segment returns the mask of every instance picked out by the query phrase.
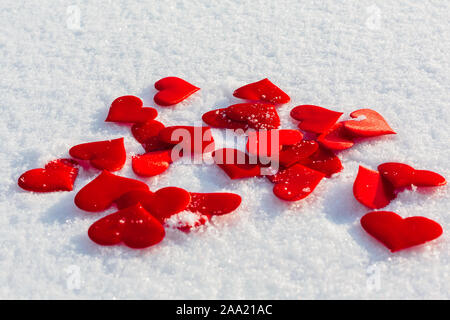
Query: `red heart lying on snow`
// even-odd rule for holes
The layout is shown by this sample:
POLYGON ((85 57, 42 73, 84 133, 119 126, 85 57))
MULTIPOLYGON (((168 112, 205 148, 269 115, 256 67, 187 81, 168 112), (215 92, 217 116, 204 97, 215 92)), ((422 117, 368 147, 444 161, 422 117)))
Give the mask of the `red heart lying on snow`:
POLYGON ((359 170, 353 186, 353 192, 355 197, 359 202, 368 207, 374 209, 379 209, 384 207, 388 205, 391 200, 395 198, 395 194, 392 186, 383 179, 382 178, 378 171, 371 170, 361 166, 359 166, 359 170))
POLYGON ((320 144, 326 148, 332 150, 343 150, 353 147, 354 143, 351 136, 347 132, 344 127, 344 122, 339 122, 334 125, 327 131, 320 135, 317 139, 320 144))
POLYGON ((122 242, 129 247, 139 249, 148 247, 156 244, 162 241, 165 236, 165 230, 161 223, 144 209, 140 204, 139 204, 120 210, 101 219, 92 224, 88 231, 88 235, 91 240, 101 245, 115 245, 122 242))
POLYGON ((77 207, 83 210, 91 212, 98 212, 106 209, 117 199, 126 193, 135 190, 141 190, 145 191, 149 190, 147 185, 140 181, 128 178, 117 176, 107 171, 103 171, 100 175, 90 182, 79 191, 75 197, 74 201, 77 207))
POLYGON ((115 200, 115 202, 119 209, 127 208, 139 202, 145 209, 147 211, 162 223, 169 217, 186 209, 186 208, 190 202, 190 193, 183 189, 176 187, 166 187, 152 193, 150 190, 135 190, 124 194, 115 200))
POLYGON ((87 143, 76 145, 69 150, 69 153, 72 157, 83 160, 89 160, 92 166, 101 170, 116 171, 121 169, 124 165, 126 161, 126 153, 124 145, 124 141, 123 137, 118 139, 87 143))
POLYGON ((442 227, 434 221, 423 217, 409 217, 404 219, 400 216, 393 212, 381 211, 377 211, 368 213, 362 217, 361 222, 362 227, 372 236, 381 242, 393 252, 394 252, 424 243, 438 238, 443 232, 442 227))
POLYGON ((160 131, 158 136, 161 141, 168 144, 175 145, 185 154, 206 153, 214 151, 214 141, 210 127, 179 126, 172 126, 164 128, 160 131))
POLYGON ((278 156, 283 146, 295 145, 301 142, 303 138, 303 134, 299 130, 285 129, 279 130, 265 130, 255 131, 249 132, 248 136, 248 140, 246 146, 247 151, 252 155, 264 157, 278 156))
POLYGON ((319 146, 317 142, 312 140, 303 140, 298 143, 294 145, 283 146, 280 152, 279 157, 279 163, 284 167, 289 167, 298 162, 309 157, 313 154, 318 150, 319 146))
POLYGON ((203 121, 212 127, 219 128, 238 129, 242 129, 244 130, 250 128, 258 130, 266 130, 275 129, 280 126, 280 119, 274 105, 263 103, 242 103, 229 106, 228 108, 213 110, 206 113, 202 116, 203 121))
POLYGON ((162 79, 161 79, 155 83, 155 88, 160 91, 154 96, 154 100, 158 105, 165 106, 170 106, 178 103, 182 101, 194 93, 201 89, 180 78, 176 77, 167 77, 162 79))
POLYGON ((114 100, 110 107, 108 115, 105 121, 108 122, 136 123, 145 122, 149 120, 155 119, 158 114, 156 109, 149 107, 143 108, 143 103, 141 99, 135 96, 128 95, 120 97, 114 100))
POLYGON ((212 155, 216 164, 232 179, 237 179, 260 176, 261 174, 261 168, 258 162, 256 156, 251 158, 246 154, 240 150, 229 148, 222 148, 214 151, 212 155))
POLYGON ((321 107, 313 105, 301 105, 292 109, 290 114, 292 118, 301 121, 297 126, 302 130, 321 134, 328 131, 337 121, 341 117, 343 113, 334 111, 321 107))
POLYGON ((446 181, 444 177, 434 172, 425 170, 417 170, 410 166, 405 164, 399 163, 385 163, 378 166, 378 169, 381 175, 392 184, 395 188, 399 188, 408 187, 412 185, 419 186, 441 186, 446 184, 446 181))
POLYGON ((274 194, 281 199, 289 201, 295 201, 303 199, 313 192, 316 187, 325 176, 323 173, 311 169, 300 164, 296 164, 286 169, 280 170, 277 174, 267 177, 271 182, 275 183, 273 190, 274 194))
POLYGON ((18 185, 23 189, 29 191, 42 192, 65 191, 69 191, 73 190, 73 185, 78 173, 77 162, 70 159, 57 159, 46 164, 44 168, 39 168, 30 170, 21 175, 18 180, 18 185))
POLYGON ((389 134, 395 134, 392 128, 388 125, 386 121, 380 114, 373 110, 369 109, 361 109, 351 113, 350 115, 352 118, 365 117, 361 120, 349 120, 344 122, 344 126, 347 131, 356 137, 368 137, 384 135, 389 134))
POLYGON ((266 102, 274 104, 282 104, 286 103, 290 101, 290 97, 278 87, 271 82, 267 78, 257 82, 251 83, 246 85, 239 88, 234 91, 233 96, 243 99, 252 100, 257 100, 266 102))
POLYGON ((154 176, 160 174, 166 170, 172 162, 172 150, 164 150, 151 152, 145 154, 133 156, 132 161, 132 168, 134 172, 138 175, 143 176, 154 176))
POLYGON ((309 168, 323 173, 328 177, 336 173, 340 172, 343 168, 342 164, 340 160, 332 151, 319 147, 316 152, 315 152, 308 157, 299 159, 297 162, 309 168))

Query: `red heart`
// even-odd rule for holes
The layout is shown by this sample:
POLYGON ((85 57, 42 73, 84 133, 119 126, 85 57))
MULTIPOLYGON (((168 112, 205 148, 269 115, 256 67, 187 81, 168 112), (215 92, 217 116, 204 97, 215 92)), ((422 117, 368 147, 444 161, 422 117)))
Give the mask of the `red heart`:
POLYGON ((353 147, 354 143, 351 138, 347 133, 344 127, 344 122, 339 122, 333 126, 326 132, 320 135, 317 140, 321 145, 329 149, 334 150, 343 150, 353 147))
POLYGON ((183 154, 206 153, 214 151, 214 141, 210 127, 177 126, 173 126, 162 129, 159 133, 159 138, 162 142, 174 145, 179 145, 183 152, 183 154))
POLYGON ((176 187, 166 187, 154 192, 147 190, 141 191, 143 190, 132 191, 124 194, 115 201, 119 209, 126 208, 139 203, 152 215, 162 223, 168 218, 186 209, 191 200, 191 196, 186 190, 176 187))
POLYGON ((280 125, 280 119, 274 105, 263 103, 242 103, 229 106, 225 111, 227 117, 234 121, 245 122, 248 126, 250 128, 257 130, 264 130, 277 129, 280 125))
POLYGON ((351 118, 366 117, 362 120, 349 120, 344 122, 344 126, 347 131, 356 137, 367 137, 378 136, 388 134, 396 134, 386 121, 380 114, 373 110, 369 109, 361 109, 350 113, 351 118))
POLYGON ((155 88, 160 91, 154 96, 154 100, 158 105, 165 106, 170 106, 178 103, 182 101, 200 89, 197 87, 180 78, 176 77, 167 77, 161 79, 155 83, 155 88))
POLYGON ((257 159, 255 158, 250 159, 248 155, 241 151, 235 149, 227 148, 219 149, 214 151, 212 155, 216 164, 232 179, 236 179, 259 176, 261 175, 261 166, 257 163, 257 159))
POLYGON ((301 105, 292 109, 290 114, 292 118, 301 121, 297 126, 302 130, 321 134, 328 131, 337 121, 343 113, 327 109, 319 106, 311 105, 301 105))
POLYGON ((72 157, 83 160, 90 160, 91 165, 100 170, 116 171, 121 169, 124 165, 126 161, 126 153, 124 145, 124 138, 120 138, 118 139, 87 143, 76 145, 69 150, 69 153, 72 157))
POLYGON ((294 145, 302 141, 303 135, 300 131, 296 130, 288 129, 282 129, 278 130, 267 130, 255 131, 249 132, 247 141, 246 148, 249 154, 264 157, 269 157, 278 156, 282 147, 289 145, 294 145))
POLYGON ((120 210, 101 219, 92 224, 88 231, 88 235, 91 240, 101 245, 115 245, 121 242, 132 248, 140 249, 152 246, 162 241, 165 236, 165 230, 161 223, 145 210, 139 203, 126 209, 120 210))
POLYGON ((379 209, 384 207, 388 205, 391 200, 395 198, 394 190, 390 184, 383 180, 381 176, 378 171, 371 170, 361 166, 359 166, 359 170, 353 186, 353 192, 355 197, 359 202, 368 207, 374 209, 379 209))
POLYGON ((303 199, 313 192, 316 187, 325 176, 324 174, 299 164, 296 164, 288 168, 280 171, 276 174, 272 176, 268 176, 269 180, 275 184, 273 191, 278 198, 289 201, 295 201, 303 199))
POLYGON ((78 168, 74 167, 78 164, 76 161, 69 159, 57 159, 46 164, 44 169, 40 168, 34 169, 27 171, 20 176, 18 180, 18 185, 23 189, 29 191, 42 192, 65 191, 73 191, 73 185, 78 173, 78 168))
POLYGON ((427 218, 418 216, 414 217, 409 217, 404 219, 400 216, 393 212, 383 211, 377 211, 368 213, 362 217, 361 224, 365 231, 382 243, 393 252, 394 252, 424 243, 438 238, 443 232, 442 227, 436 222, 427 218))
POLYGON ((202 119, 203 121, 212 127, 217 128, 237 129, 241 129, 245 130, 248 128, 248 124, 246 122, 236 121, 228 118, 227 113, 227 108, 212 110, 203 114, 202 119))
POLYGON ((342 164, 340 160, 332 151, 319 147, 316 152, 306 158, 300 159, 297 162, 314 170, 324 173, 328 177, 336 173, 340 172, 343 168, 342 164))
POLYGON ((173 150, 165 150, 161 151, 156 151, 140 155, 137 155, 132 158, 132 168, 134 172, 138 175, 143 176, 154 176, 159 174, 167 170, 169 166, 172 162, 171 154, 173 150))
POLYGON ((192 212, 197 212, 204 215, 222 215, 227 214, 237 209, 240 204, 242 199, 238 194, 230 193, 190 193, 191 197, 191 201, 186 209, 192 212))
POLYGON ((286 103, 290 101, 290 97, 278 87, 271 82, 266 78, 257 82, 251 83, 241 87, 234 91, 233 96, 243 99, 254 100, 258 100, 263 101, 274 104, 282 104, 286 103))
POLYGON ((319 146, 317 142, 312 140, 303 140, 298 143, 294 145, 284 146, 282 148, 279 155, 279 163, 285 167, 289 167, 296 163, 302 159, 305 159, 309 157, 313 154, 318 150, 319 146))
POLYGON ((197 216, 195 221, 184 221, 176 227, 180 230, 186 232, 205 224, 214 215, 222 215, 227 214, 235 210, 241 204, 241 198, 239 195, 231 193, 191 193, 191 201, 186 209, 196 214, 197 216))
POLYGON ((419 186, 441 186, 446 184, 445 178, 438 174, 434 172, 425 170, 417 170, 410 166, 405 164, 391 162, 393 163, 385 163, 378 166, 378 169, 381 175, 387 180, 396 188, 401 188, 408 187, 412 185, 419 186))
POLYGON ((74 199, 76 206, 83 210, 93 212, 101 211, 107 209, 114 201, 127 192, 134 190, 142 190, 147 191, 148 187, 146 184, 140 181, 123 177, 117 176, 107 171, 103 171, 103 172, 79 191, 74 199))
POLYGON ((131 129, 133 135, 136 140, 141 143, 144 143, 150 139, 154 137, 157 137, 160 131, 165 127, 161 122, 154 120, 150 120, 146 122, 134 124, 131 129))
POLYGON ((155 119, 158 114, 156 109, 149 107, 143 108, 143 103, 141 99, 135 96, 128 95, 120 97, 114 100, 110 107, 108 115, 105 121, 108 122, 136 123, 145 122, 149 120, 155 119))

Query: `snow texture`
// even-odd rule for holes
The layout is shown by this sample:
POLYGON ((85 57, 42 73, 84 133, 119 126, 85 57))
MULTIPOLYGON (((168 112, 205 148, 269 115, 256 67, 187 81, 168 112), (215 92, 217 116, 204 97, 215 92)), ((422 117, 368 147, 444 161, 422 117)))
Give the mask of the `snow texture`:
MULTIPOLYGON (((450 179, 450 117, 449 106, 450 78, 449 1, 334 1, 330 0, 304 1, 293 0, 261 1, 226 0, 124 1, 30 1, 2 0, 0 15, 1 116, 0 121, 0 298, 43 299, 64 298, 119 299, 230 298, 285 298, 290 299, 327 298, 420 298, 450 298, 450 195, 448 186, 431 190, 405 191, 386 208, 404 216, 422 215, 440 222, 444 229, 443 236, 429 244, 393 254, 364 232, 358 223, 361 216, 370 211, 354 200, 352 186, 359 164, 374 169, 378 164, 389 161, 405 162, 419 169, 435 170, 450 179), (102 247, 90 241, 86 231, 93 222, 111 212, 89 213, 77 209, 72 202, 76 192, 99 173, 96 169, 81 170, 73 192, 39 194, 23 191, 16 184, 20 174, 56 158, 68 156, 68 149, 75 144, 124 136, 129 158, 120 175, 134 177, 130 164, 131 154, 144 152, 126 126, 104 122, 110 104, 118 95, 133 94, 143 98, 146 106, 153 106, 154 82, 164 76, 180 76, 202 89, 175 107, 157 107, 160 121, 168 125, 199 125, 204 112, 239 102, 231 93, 240 86, 267 77, 291 96, 292 102, 278 108, 284 128, 296 128, 296 122, 289 117, 290 110, 298 104, 315 104, 348 113, 367 106, 381 113, 398 134, 367 140, 340 154, 345 170, 322 182, 311 196, 296 203, 283 202, 272 194, 272 184, 263 178, 232 181, 217 166, 176 164, 159 177, 143 179, 154 190, 168 186, 177 186, 196 192, 219 191, 235 192, 243 197, 242 205, 235 213, 214 219, 199 231, 188 234, 172 229, 161 244, 144 250, 132 250, 124 246, 102 247)), ((222 130, 213 130, 217 138, 222 130)))

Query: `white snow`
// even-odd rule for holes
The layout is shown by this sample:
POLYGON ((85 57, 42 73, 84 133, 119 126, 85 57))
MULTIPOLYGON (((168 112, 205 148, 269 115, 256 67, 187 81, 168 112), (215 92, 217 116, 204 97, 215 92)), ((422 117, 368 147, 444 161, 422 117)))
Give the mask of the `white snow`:
MULTIPOLYGON (((422 215, 440 222, 444 229, 443 236, 430 244, 393 254, 366 234, 359 225, 359 218, 369 210, 358 203, 352 195, 352 186, 359 164, 374 169, 378 164, 389 161, 405 162, 419 169, 435 170, 450 179, 450 120, 449 103, 450 81, 449 1, 297 1, 190 0, 162 1, 30 1, 2 0, 0 14, 1 94, 0 111, 0 298, 147 298, 152 299, 171 298, 282 298, 295 299, 318 298, 450 298, 450 196, 448 186, 431 191, 422 189, 404 192, 386 208, 404 216, 422 215), (124 136, 129 155, 143 151, 126 126, 104 122, 110 103, 118 96, 130 94, 141 96, 148 106, 153 106, 154 82, 165 76, 179 76, 203 89, 176 107, 157 107, 160 121, 167 125, 197 125, 203 112, 241 102, 231 95, 237 87, 267 77, 291 96, 292 102, 278 109, 284 128, 295 128, 296 122, 289 117, 290 110, 298 104, 315 104, 347 113, 367 106, 381 113, 398 134, 368 140, 341 154, 345 171, 322 182, 310 197, 296 203, 284 203, 272 194, 272 184, 263 178, 232 181, 217 166, 174 164, 161 176, 145 179, 152 190, 173 185, 200 192, 213 191, 235 192, 243 197, 242 205, 235 213, 214 219, 200 231, 187 234, 171 229, 160 245, 144 250, 132 250, 124 246, 101 247, 88 240, 87 229, 93 222, 115 210, 92 214, 77 209, 72 202, 76 192, 97 175, 98 169, 81 170, 74 193, 35 194, 18 189, 17 179, 24 171, 41 166, 53 159, 66 156, 69 148, 79 143, 124 136)), ((119 175, 135 177, 128 162, 119 175)))

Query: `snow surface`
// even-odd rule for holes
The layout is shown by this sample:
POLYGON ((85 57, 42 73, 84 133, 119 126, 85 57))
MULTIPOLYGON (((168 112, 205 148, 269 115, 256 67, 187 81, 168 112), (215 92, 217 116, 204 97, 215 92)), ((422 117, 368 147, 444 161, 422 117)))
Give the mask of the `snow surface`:
MULTIPOLYGON (((388 161, 405 162, 421 169, 435 170, 450 179, 449 145, 450 35, 449 1, 298 1, 188 0, 166 1, 30 1, 2 0, 0 18, 1 115, 0 120, 0 298, 148 298, 152 299, 169 298, 281 298, 296 299, 319 298, 450 298, 450 195, 448 186, 431 191, 405 191, 386 208, 404 216, 422 215, 440 222, 444 229, 443 236, 430 244, 393 254, 366 234, 359 225, 359 218, 369 210, 353 199, 352 186, 359 164, 375 169, 378 164, 388 161), (153 83, 164 76, 180 76, 203 89, 176 107, 158 108, 160 120, 167 125, 196 125, 205 111, 238 102, 231 94, 238 86, 267 77, 290 95, 293 102, 278 108, 284 128, 295 128, 295 121, 289 118, 289 111, 298 104, 316 104, 348 113, 360 108, 369 107, 381 113, 398 134, 364 142, 340 154, 345 170, 331 179, 323 181, 309 198, 293 204, 280 201, 272 193, 272 184, 263 178, 231 181, 217 166, 176 164, 159 177, 146 179, 152 190, 171 185, 194 191, 230 191, 242 195, 243 203, 234 214, 214 219, 207 227, 190 234, 169 230, 166 239, 158 246, 138 251, 123 246, 101 247, 88 240, 87 229, 93 222, 114 210, 92 214, 77 209, 72 202, 76 192, 97 175, 97 170, 81 170, 74 192, 35 194, 18 189, 17 179, 25 170, 43 166, 47 161, 68 155, 67 150, 75 144, 124 136, 129 154, 143 152, 131 135, 128 127, 104 122, 110 103, 118 96, 130 94, 141 96, 148 106, 153 106, 153 83)), ((119 175, 135 177, 128 163, 119 175)))

